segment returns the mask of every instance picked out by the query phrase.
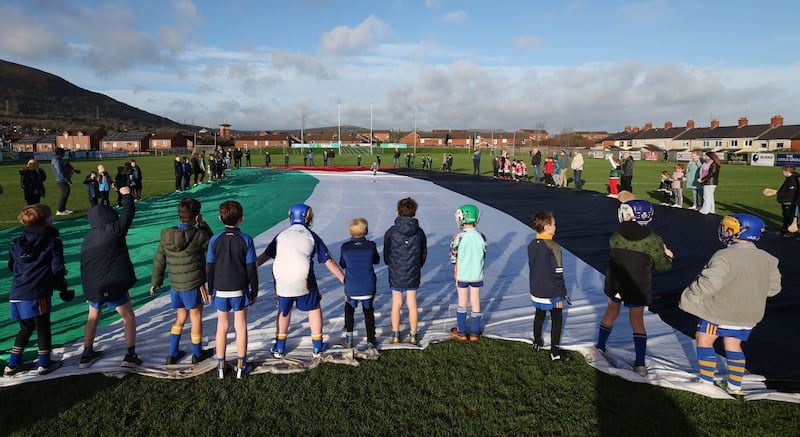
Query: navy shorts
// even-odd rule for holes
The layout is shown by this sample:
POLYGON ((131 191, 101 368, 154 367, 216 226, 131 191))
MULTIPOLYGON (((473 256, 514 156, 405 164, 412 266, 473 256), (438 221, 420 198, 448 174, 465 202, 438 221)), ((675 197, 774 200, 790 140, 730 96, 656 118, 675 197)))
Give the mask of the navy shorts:
POLYGON ((311 311, 319 308, 321 297, 320 293, 316 292, 297 297, 278 297, 278 308, 284 317, 288 315, 291 311, 292 307, 296 304, 297 308, 302 311, 311 311))
POLYGON ((244 293, 240 296, 234 297, 219 297, 215 295, 213 299, 213 304, 216 309, 223 312, 236 311, 240 311, 244 309, 252 303, 249 294, 244 293))
POLYGON ((458 288, 466 288, 470 287, 477 288, 483 287, 484 283, 481 279, 481 281, 475 281, 469 282, 457 281, 457 284, 456 282, 458 288))
POLYGON ((130 302, 130 298, 127 292, 124 295, 114 300, 107 301, 103 304, 98 303, 87 300, 88 305, 93 308, 97 309, 101 309, 104 304, 106 308, 110 309, 114 309, 120 306, 130 302))
POLYGON ((634 304, 625 302, 621 299, 614 297, 609 297, 610 300, 614 302, 619 304, 622 303, 625 307, 630 308, 639 308, 644 306, 646 305, 638 304, 634 304))

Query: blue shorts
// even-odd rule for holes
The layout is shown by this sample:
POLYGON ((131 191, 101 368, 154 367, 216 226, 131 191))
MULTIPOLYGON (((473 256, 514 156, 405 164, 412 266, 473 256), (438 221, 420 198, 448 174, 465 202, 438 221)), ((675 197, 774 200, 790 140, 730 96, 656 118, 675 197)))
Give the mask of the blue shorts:
POLYGON ((173 289, 170 289, 170 294, 172 306, 172 309, 185 309, 189 310, 203 306, 203 300, 199 288, 187 291, 177 291, 173 289))
POLYGON ((481 281, 475 281, 469 282, 457 281, 456 283, 458 288, 466 288, 470 287, 477 288, 483 287, 484 283, 481 279, 481 281))
POLYGON ((88 305, 93 308, 97 309, 101 309, 104 304, 106 308, 110 309, 114 309, 120 306, 130 302, 130 298, 128 293, 126 293, 122 296, 114 300, 107 301, 103 304, 98 303, 87 300, 88 305))
POLYGON ((348 295, 347 303, 354 309, 358 307, 359 302, 362 304, 363 308, 368 310, 373 308, 374 295, 366 299, 355 299, 349 296, 348 295))
POLYGON ((215 295, 213 299, 213 304, 216 309, 223 312, 235 311, 240 311, 244 309, 252 303, 248 293, 243 293, 242 296, 232 297, 219 297, 215 295))
POLYGON ((51 298, 41 298, 34 300, 23 300, 10 302, 11 320, 22 320, 31 319, 42 315, 51 313, 52 307, 51 302, 51 298))
POLYGON ((417 291, 417 288, 407 288, 393 287, 394 286, 390 287, 392 292, 396 292, 403 293, 407 291, 417 291))
POLYGON ((321 294, 317 292, 297 297, 278 297, 278 309, 285 318, 291 311, 292 307, 296 304, 297 308, 302 311, 310 311, 318 308, 321 300, 321 294))
POLYGON ((625 302, 621 299, 619 299, 615 297, 609 297, 610 300, 616 303, 621 303, 627 308, 637 308, 645 306, 646 305, 638 304, 634 304, 625 302))
POLYGON ((730 328, 720 327, 720 325, 700 319, 697 326, 697 332, 700 332, 716 336, 735 338, 743 341, 747 341, 753 329, 743 328, 730 328))
POLYGON ((539 310, 549 311, 553 309, 562 308, 564 307, 564 300, 562 297, 550 298, 536 298, 538 301, 534 301, 532 297, 531 305, 535 308, 539 310), (548 300, 550 302, 544 302, 548 300))

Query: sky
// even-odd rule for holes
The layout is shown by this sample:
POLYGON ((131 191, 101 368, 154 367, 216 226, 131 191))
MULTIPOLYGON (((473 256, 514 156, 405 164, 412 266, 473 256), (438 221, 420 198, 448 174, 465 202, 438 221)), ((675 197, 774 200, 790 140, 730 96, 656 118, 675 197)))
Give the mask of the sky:
POLYGON ((569 131, 622 131, 626 125, 662 127, 667 120, 679 127, 694 119, 699 128, 716 118, 723 125, 735 125, 740 117, 747 117, 750 124, 767 124, 773 115, 783 115, 786 124, 800 124, 800 27, 796 26, 800 1, 686 0, 604 1, 478 0, 147 0, 127 1, 61 0, 5 0, 0 6, 0 59, 34 67, 61 77, 77 85, 178 122, 210 127, 226 122, 238 130, 280 130, 345 125, 401 130, 464 129, 506 130, 542 128, 553 134, 569 131))

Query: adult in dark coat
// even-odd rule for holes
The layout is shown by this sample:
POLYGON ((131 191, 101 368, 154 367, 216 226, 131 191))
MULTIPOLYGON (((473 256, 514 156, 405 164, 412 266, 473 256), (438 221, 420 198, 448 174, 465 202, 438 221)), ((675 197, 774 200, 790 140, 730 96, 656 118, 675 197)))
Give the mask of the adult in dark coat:
POLYGON ((182 191, 182 178, 183 174, 182 161, 180 155, 175 155, 175 162, 174 160, 173 165, 175 180, 175 192, 182 191))
POLYGON ((620 168, 620 183, 622 191, 627 191, 633 193, 632 183, 634 167, 634 161, 629 152, 625 151, 623 155, 623 161, 620 168))
POLYGON ((31 205, 40 203, 41 197, 45 197, 45 192, 44 181, 46 180, 47 176, 43 169, 39 167, 38 161, 34 160, 29 160, 26 167, 20 169, 20 183, 27 205, 31 205))
POLYGON ((535 184, 540 182, 540 173, 541 157, 541 153, 538 148, 534 148, 532 152, 531 159, 531 164, 533 168, 534 180, 535 184))

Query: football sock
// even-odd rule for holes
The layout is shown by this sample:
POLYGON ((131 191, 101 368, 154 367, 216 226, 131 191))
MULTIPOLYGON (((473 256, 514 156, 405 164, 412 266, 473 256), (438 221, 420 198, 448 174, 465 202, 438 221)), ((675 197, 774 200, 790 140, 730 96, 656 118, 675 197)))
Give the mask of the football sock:
POLYGON ((349 303, 345 303, 344 307, 345 311, 344 310, 345 316, 344 321, 345 327, 345 331, 353 331, 354 327, 354 318, 355 308, 349 303))
POLYGON ((471 326, 470 332, 473 334, 481 334, 481 326, 482 314, 479 312, 471 312, 470 316, 471 326))
POLYGON ((218 356, 217 361, 218 361, 217 368, 220 369, 224 369, 225 365, 225 359, 223 358, 219 358, 218 356))
POLYGON ((712 347, 702 347, 698 346, 696 349, 699 369, 699 375, 701 379, 706 382, 713 383, 713 379, 716 369, 716 353, 712 347))
POLYGON ((322 349, 323 343, 323 336, 320 332, 320 334, 312 334, 312 340, 313 350, 315 351, 319 351, 322 349))
POLYGON ((131 345, 127 346, 127 354, 132 356, 135 355, 136 355, 135 349, 135 345, 131 345))
POLYGON ((645 360, 647 337, 647 333, 634 333, 633 337, 635 352, 635 359, 634 364, 637 366, 645 366, 645 360))
POLYGON ((176 357, 178 354, 180 340, 182 331, 182 327, 175 325, 173 325, 171 329, 170 342, 170 348, 169 357, 176 357))
POLYGON ((286 342, 287 334, 277 334, 276 341, 276 350, 280 351, 280 352, 284 351, 286 342))
POLYGON ((599 326, 598 339, 596 347, 604 351, 606 350, 606 344, 609 337, 613 329, 613 326, 608 326, 601 323, 599 326))
POLYGON ((366 328, 367 340, 376 343, 376 331, 375 324, 374 307, 367 308, 363 306, 363 310, 366 328))
POLYGON ((39 350, 38 353, 38 358, 39 366, 42 367, 46 368, 50 366, 51 359, 50 350, 39 350))
POLYGON ((533 334, 535 343, 540 346, 543 346, 544 344, 542 337, 543 326, 545 321, 546 315, 546 311, 537 308, 535 311, 535 315, 533 325, 533 334))
POLYGON ((460 333, 466 333, 466 322, 467 312, 466 307, 459 307, 456 309, 457 323, 457 328, 460 333))
POLYGON ((15 345, 12 347, 12 351, 9 357, 8 367, 15 368, 19 365, 22 359, 23 347, 15 345))
POLYGON ((244 357, 237 357, 237 368, 244 368, 246 365, 246 358, 244 357))
POLYGON ((559 353, 559 348, 562 332, 562 308, 555 308, 550 311, 551 319, 551 349, 552 353, 557 354, 559 353))
POLYGON ((195 356, 200 356, 202 353, 202 335, 200 334, 191 334, 192 350, 192 354, 195 356))
POLYGON ((744 352, 726 350, 728 378, 728 385, 735 389, 741 390, 742 379, 744 375, 746 362, 744 352))

